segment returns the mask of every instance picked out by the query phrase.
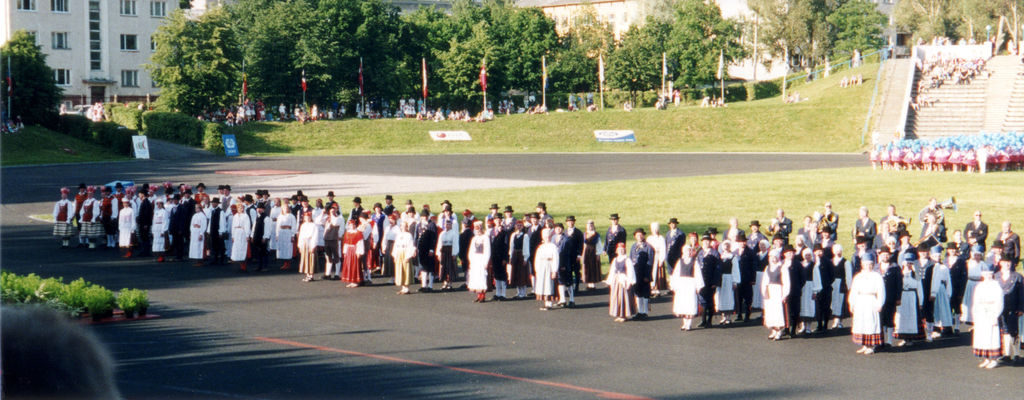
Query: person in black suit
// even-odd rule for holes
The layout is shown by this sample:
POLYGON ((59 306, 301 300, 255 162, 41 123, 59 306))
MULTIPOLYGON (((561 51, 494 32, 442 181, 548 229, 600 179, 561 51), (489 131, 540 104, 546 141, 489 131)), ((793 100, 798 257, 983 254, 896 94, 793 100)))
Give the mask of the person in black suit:
POLYGON ((579 285, 582 279, 582 263, 583 247, 584 238, 583 234, 575 225, 576 221, 575 216, 571 215, 566 218, 564 235, 570 240, 572 245, 570 257, 570 268, 572 275, 572 285, 568 287, 569 297, 568 303, 570 307, 574 306, 574 292, 579 290, 579 285))
POLYGON ((703 301, 704 310, 703 314, 702 323, 697 327, 710 328, 713 315, 715 314, 714 297, 717 288, 720 284, 720 266, 721 260, 718 251, 711 246, 712 237, 709 233, 705 233, 701 238, 700 243, 701 249, 698 251, 697 258, 705 285, 700 291, 700 295, 703 301))
POLYGON ((686 234, 682 230, 678 229, 678 219, 673 217, 669 219, 668 224, 669 229, 666 235, 666 276, 672 276, 675 265, 681 257, 681 253, 686 240, 686 234))
POLYGON ((151 232, 154 210, 154 206, 148 197, 149 195, 149 184, 144 184, 142 188, 138 193, 140 199, 140 203, 138 213, 136 217, 137 237, 140 250, 139 256, 144 257, 152 255, 152 236, 151 232))
POLYGON ((973 221, 967 224, 964 229, 963 234, 966 238, 969 245, 981 245, 983 250, 985 252, 988 235, 988 226, 982 220, 982 214, 980 210, 974 211, 974 217, 973 221))
POLYGON ((902 299, 903 277, 902 272, 899 266, 890 260, 891 255, 889 250, 884 247, 878 251, 879 269, 883 276, 883 281, 885 289, 885 297, 880 314, 880 320, 883 331, 883 338, 885 342, 885 347, 891 346, 895 325, 895 315, 898 301, 902 299))
POLYGON ((749 321, 750 317, 753 295, 754 286, 756 282, 756 273, 761 260, 758 254, 758 249, 746 245, 747 240, 746 235, 741 232, 736 235, 735 241, 740 249, 738 255, 738 265, 740 278, 740 282, 735 282, 737 299, 736 303, 737 321, 749 321))
POLYGON ((619 225, 619 215, 616 213, 610 215, 611 226, 608 229, 605 236, 605 252, 609 259, 609 264, 614 260, 615 256, 616 246, 620 243, 626 243, 626 232, 624 228, 619 225))
POLYGON ((430 213, 426 210, 422 210, 420 216, 420 220, 417 226, 418 233, 416 241, 417 254, 416 257, 421 269, 421 285, 420 292, 428 292, 433 290, 433 282, 437 269, 437 261, 435 256, 438 234, 436 224, 430 220, 430 213))
POLYGON ((816 316, 817 324, 816 333, 825 333, 831 316, 832 296, 832 286, 834 279, 833 253, 831 239, 831 229, 827 228, 823 233, 823 242, 814 246, 813 250, 815 261, 814 269, 818 275, 821 286, 821 290, 816 294, 815 301, 816 316))
POLYGON ((211 209, 208 234, 210 250, 210 265, 223 265, 225 262, 225 244, 220 232, 223 215, 223 211, 220 206, 220 199, 214 196, 211 200, 211 209))
POLYGON ((785 298, 785 308, 787 312, 787 319, 788 329, 790 337, 795 337, 798 330, 800 319, 801 300, 803 287, 805 282, 802 268, 802 264, 796 254, 796 249, 791 246, 786 245, 783 251, 783 267, 789 276, 790 282, 790 289, 785 298))
POLYGON ((637 301, 637 313, 633 320, 643 320, 648 317, 649 309, 649 300, 651 296, 651 284, 653 277, 654 249, 646 242, 646 233, 643 228, 638 228, 634 233, 635 243, 631 249, 629 257, 633 264, 635 279, 634 291, 637 301))

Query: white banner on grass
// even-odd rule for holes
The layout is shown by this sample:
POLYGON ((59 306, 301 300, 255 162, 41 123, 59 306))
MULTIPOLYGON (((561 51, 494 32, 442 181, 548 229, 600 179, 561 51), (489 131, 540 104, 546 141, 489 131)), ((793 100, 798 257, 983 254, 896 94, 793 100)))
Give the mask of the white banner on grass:
POLYGON ((637 142, 633 130, 595 130, 594 133, 596 139, 600 142, 637 142))
POLYGON ((136 158, 141 159, 149 159, 150 157, 147 137, 143 135, 136 135, 132 136, 133 144, 133 151, 136 158))
POLYGON ((470 141, 471 139, 470 135, 465 131, 428 131, 433 141, 470 141))

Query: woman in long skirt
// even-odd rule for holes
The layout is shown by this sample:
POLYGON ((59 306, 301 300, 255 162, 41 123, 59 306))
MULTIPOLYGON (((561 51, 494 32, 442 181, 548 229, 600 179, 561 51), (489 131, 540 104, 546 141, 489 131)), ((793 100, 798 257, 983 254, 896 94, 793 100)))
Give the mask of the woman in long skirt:
POLYGON ((852 266, 850 261, 843 257, 843 249, 841 245, 837 243, 832 246, 834 256, 832 262, 834 280, 831 287, 832 295, 831 309, 832 321, 832 329, 842 328, 842 319, 848 317, 848 311, 846 303, 846 296, 850 284, 852 280, 852 266))
POLYGON ((668 291, 667 273, 665 263, 666 259, 667 247, 666 238, 660 232, 660 225, 656 222, 650 223, 651 234, 645 239, 654 251, 653 269, 652 294, 655 297, 659 296, 662 291, 668 291))
POLYGON ((601 281, 601 261, 598 253, 600 247, 601 236, 596 230, 595 224, 593 220, 589 220, 586 225, 586 231, 584 235, 582 267, 582 275, 583 281, 588 289, 593 289, 597 283, 601 281))
POLYGON ((770 249, 769 244, 767 240, 762 240, 757 243, 758 257, 758 263, 755 270, 755 284, 752 298, 751 309, 763 311, 764 305, 763 300, 763 296, 760 289, 763 281, 764 272, 768 265, 768 256, 770 249))
POLYGON ((875 260, 873 255, 869 254, 862 258, 862 270, 853 278, 849 294, 848 302, 852 316, 852 341, 862 346, 856 353, 865 354, 872 354, 875 347, 883 343, 881 329, 880 312, 885 299, 885 289, 882 277, 875 268, 875 260))
POLYGON ((967 261, 967 273, 968 281, 964 293, 963 301, 961 307, 962 312, 961 321, 967 324, 973 324, 973 297, 976 286, 981 282, 981 272, 989 268, 983 259, 984 255, 980 246, 974 246, 971 250, 971 259, 967 261))
POLYGON ((817 307, 816 298, 816 294, 820 292, 822 288, 819 275, 815 273, 815 257, 811 248, 805 248, 802 253, 803 263, 793 263, 800 266, 804 283, 801 290, 800 303, 800 325, 799 330, 805 334, 810 334, 810 326, 816 318, 817 307))
POLYGON ((342 273, 342 280, 348 283, 346 287, 356 287, 364 283, 364 274, 361 268, 360 257, 358 248, 364 241, 362 232, 358 231, 355 220, 349 220, 341 243, 342 249, 343 264, 342 273))
POLYGON ((476 294, 475 302, 485 302, 485 294, 488 289, 488 277, 487 268, 491 258, 491 250, 490 239, 483 229, 483 221, 474 221, 474 236, 470 242, 468 251, 469 267, 467 274, 467 288, 472 292, 476 294))
POLYGON ((523 222, 520 220, 516 220, 513 231, 509 236, 510 257, 509 265, 510 269, 509 274, 509 286, 516 288, 517 292, 516 298, 521 299, 525 298, 527 294, 527 289, 530 284, 530 274, 528 260, 530 255, 529 236, 523 230, 523 222))
POLYGON ((552 301, 552 297, 555 293, 555 279, 557 275, 559 263, 559 256, 558 249, 551 241, 551 229, 544 228, 541 233, 541 243, 538 247, 536 256, 534 262, 534 274, 535 278, 534 291, 538 301, 544 302, 540 310, 547 310, 553 306, 552 301))
POLYGON ((682 318, 681 330, 688 331, 692 329, 693 318, 699 313, 698 300, 698 291, 704 287, 704 281, 696 258, 697 248, 686 245, 682 250, 680 258, 675 265, 670 281, 671 287, 674 292, 673 303, 673 313, 682 318))
POLYGON ((391 251, 391 256, 394 262, 395 272, 395 284, 402 288, 397 294, 408 294, 410 291, 409 286, 414 283, 415 273, 412 263, 412 259, 416 256, 416 247, 409 229, 409 220, 402 220, 400 227, 400 231, 396 233, 392 250, 391 251))
POLYGON ((444 230, 440 235, 437 244, 436 253, 439 263, 439 268, 440 272, 439 277, 442 282, 442 290, 452 290, 451 284, 456 278, 458 273, 457 256, 459 253, 459 231, 453 228, 451 220, 446 220, 442 222, 444 230))
POLYGON ((983 359, 978 368, 994 369, 998 364, 997 360, 1001 355, 1002 349, 999 325, 999 318, 1003 310, 1003 295, 1002 290, 997 281, 993 279, 993 271, 988 270, 981 272, 982 280, 975 286, 970 309, 973 319, 972 341, 973 355, 983 359))
POLYGON ((619 243, 616 247, 616 256, 612 259, 608 276, 605 282, 610 287, 609 308, 609 314, 613 317, 615 322, 623 322, 627 319, 631 318, 637 311, 636 300, 633 290, 633 286, 636 282, 632 263, 626 253, 625 243, 619 243))
POLYGON ((1020 332, 1019 327, 1020 313, 1024 311, 1024 278, 1014 270, 1014 263, 1008 254, 1002 254, 998 262, 999 271, 995 273, 994 280, 1000 285, 1003 295, 1003 310, 999 319, 1000 330, 1002 337, 1003 356, 1012 361, 1017 357, 1020 347, 1020 332))
POLYGON ((914 278, 913 263, 909 257, 902 267, 903 279, 902 292, 900 302, 897 308, 895 320, 895 338, 900 340, 896 344, 897 348, 906 345, 912 340, 919 340, 925 337, 924 333, 921 328, 921 319, 919 316, 918 311, 923 304, 923 291, 920 282, 914 278))
POLYGON ((782 263, 781 250, 776 248, 768 255, 768 265, 765 269, 759 290, 763 300, 763 325, 770 330, 769 340, 779 340, 786 326, 786 319, 784 303, 786 294, 790 289, 790 281, 788 272, 784 270, 782 263))
POLYGON ((313 281, 313 275, 315 270, 316 258, 317 237, 319 232, 317 227, 312 218, 312 214, 305 212, 302 216, 302 222, 299 229, 299 235, 297 240, 300 256, 299 272, 304 275, 303 282, 309 282, 313 281))
POLYGON ((394 246, 397 235, 401 231, 401 227, 397 223, 397 214, 390 214, 388 218, 382 241, 383 250, 382 251, 382 276, 395 276, 396 270, 396 265, 394 257, 393 259, 394 246))

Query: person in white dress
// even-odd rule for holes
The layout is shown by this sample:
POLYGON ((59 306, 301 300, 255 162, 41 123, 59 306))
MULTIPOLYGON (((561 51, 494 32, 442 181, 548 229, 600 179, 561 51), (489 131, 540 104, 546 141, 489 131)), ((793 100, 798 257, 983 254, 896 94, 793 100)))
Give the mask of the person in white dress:
POLYGON ((197 203, 195 206, 195 212, 192 217, 190 223, 190 230, 189 253, 188 258, 196 261, 194 265, 198 267, 202 266, 205 253, 205 243, 208 221, 206 215, 202 209, 202 205, 197 203))
POLYGON ((885 289, 882 277, 875 267, 876 260, 874 255, 869 253, 861 258, 862 270, 853 278, 850 289, 848 301, 852 317, 852 338, 854 343, 862 346, 856 353, 865 354, 874 354, 874 347, 880 346, 883 342, 881 330, 880 312, 885 299, 885 289))
POLYGON ((136 229, 136 221, 134 209, 131 207, 123 207, 119 210, 118 221, 118 246, 122 249, 124 258, 130 258, 132 253, 131 249, 132 241, 132 236, 136 229))
POLYGON ((491 252, 490 239, 483 229, 483 221, 476 221, 473 223, 474 235, 469 244, 468 249, 468 254, 469 266, 467 272, 467 288, 477 296, 474 302, 485 303, 485 294, 488 288, 488 282, 487 267, 491 257, 491 252))
MULTIPOLYGON (((764 304, 764 300, 763 295, 760 289, 762 286, 764 270, 767 266, 767 259, 771 248, 770 243, 766 240, 761 240, 756 243, 760 263, 755 274, 755 285, 754 285, 751 308, 757 310, 761 310, 763 314, 764 304)), ((748 238, 748 246, 751 242, 748 238)))
POLYGON ((963 301, 961 307, 961 322, 968 324, 973 324, 973 314, 972 310, 974 290, 981 281, 981 273, 985 270, 991 270, 990 266, 984 261, 984 250, 980 245, 976 245, 971 248, 971 254, 970 258, 967 262, 967 275, 968 281, 964 293, 963 301))
POLYGON ((681 330, 688 331, 692 329, 693 318, 699 314, 698 299, 698 291, 704 287, 704 281, 696 258, 698 248, 690 245, 685 245, 681 251, 681 255, 674 268, 669 283, 674 293, 673 300, 673 313, 677 316, 682 318, 681 330))
POLYGON ((283 211, 277 221, 273 246, 276 250, 278 260, 285 260, 280 270, 288 270, 291 266, 291 261, 294 256, 295 242, 295 238, 298 232, 298 223, 294 214, 289 212, 283 211))
POLYGON ((715 311, 721 314, 721 319, 720 324, 725 325, 731 324, 733 315, 735 310, 735 291, 737 283, 740 281, 738 260, 743 245, 738 245, 727 237, 719 245, 718 249, 721 261, 721 285, 717 287, 714 295, 715 311))
POLYGON ((164 208, 164 199, 161 197, 156 197, 153 214, 153 218, 151 227, 152 241, 151 252, 157 257, 156 262, 164 262, 164 253, 166 250, 168 238, 169 218, 168 212, 164 208))
POLYGON ((541 231, 541 243, 538 247, 534 262, 534 274, 535 280, 534 291, 538 301, 544 301, 541 310, 548 310, 553 306, 552 299, 555 292, 555 281, 557 274, 559 263, 559 256, 558 249, 551 241, 551 229, 545 229, 541 231))
POLYGON ((956 321, 953 314, 950 301, 953 291, 949 266, 957 261, 957 246, 953 242, 947 251, 949 256, 946 262, 940 262, 938 252, 932 251, 929 255, 934 262, 931 273, 930 286, 924 289, 928 292, 929 300, 932 304, 932 323, 926 323, 926 333, 929 339, 941 337, 941 331, 947 327, 953 327, 956 321))
POLYGON ((300 259, 299 272, 304 275, 303 282, 310 282, 314 280, 315 265, 317 257, 316 252, 318 245, 318 240, 322 240, 322 235, 319 230, 317 224, 313 221, 313 217, 311 213, 305 213, 303 216, 303 221, 299 228, 296 242, 300 255, 300 259))
POLYGON ((985 270, 980 273, 982 279, 975 287, 970 306, 973 323, 972 338, 973 354, 983 360, 978 367, 991 369, 999 365, 997 359, 1002 355, 1001 336, 999 326, 999 318, 1002 313, 1004 297, 1002 289, 993 277, 994 273, 990 270, 985 270))
POLYGON ((233 207, 235 211, 231 219, 230 235, 231 239, 230 258, 232 261, 240 263, 240 271, 247 271, 246 258, 247 260, 249 240, 252 234, 252 228, 248 218, 244 213, 244 206, 240 203, 236 203, 233 207))
MULTIPOLYGON (((822 284, 819 270, 816 266, 817 260, 812 248, 804 248, 801 254, 803 262, 795 262, 791 265, 796 268, 801 268, 801 273, 805 276, 805 281, 801 289, 800 304, 800 322, 798 331, 806 334, 810 334, 810 326, 815 319, 817 310, 817 306, 816 299, 818 294, 822 289, 822 284)), ((820 249, 820 243, 816 247, 820 249)))
POLYGON ((646 241, 654 251, 653 270, 653 279, 651 283, 652 297, 658 297, 661 293, 661 289, 665 289, 664 285, 667 284, 665 273, 665 264, 667 253, 667 244, 665 236, 660 233, 660 225, 657 221, 650 224, 651 234, 646 237, 646 241))
POLYGON ((763 325, 771 331, 768 337, 771 340, 780 340, 786 326, 785 296, 790 290, 790 274, 783 266, 782 259, 782 249, 773 249, 768 256, 768 265, 765 269, 759 290, 763 300, 763 325))
POLYGON ((399 223, 400 227, 395 237, 391 255, 395 264, 395 284, 401 288, 398 294, 402 295, 411 292, 409 287, 414 281, 415 272, 412 261, 416 255, 416 247, 410 229, 410 220, 404 220, 399 223))

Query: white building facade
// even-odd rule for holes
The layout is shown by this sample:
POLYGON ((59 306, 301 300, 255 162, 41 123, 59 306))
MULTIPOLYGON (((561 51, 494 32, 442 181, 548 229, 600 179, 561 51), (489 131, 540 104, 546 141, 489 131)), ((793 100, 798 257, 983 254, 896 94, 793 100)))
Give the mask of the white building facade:
POLYGON ((151 36, 171 13, 179 8, 178 0, 4 0, 5 6, 0 13, 0 24, 4 42, 8 41, 16 31, 23 30, 33 33, 47 59, 47 63, 54 71, 56 82, 63 89, 65 105, 73 105, 112 101, 124 102, 153 100, 160 92, 145 67, 155 47, 151 36))

